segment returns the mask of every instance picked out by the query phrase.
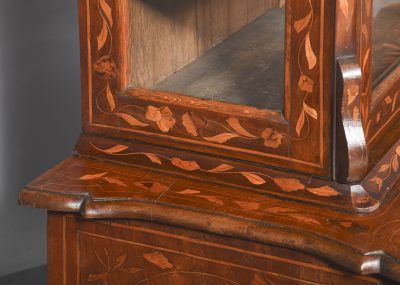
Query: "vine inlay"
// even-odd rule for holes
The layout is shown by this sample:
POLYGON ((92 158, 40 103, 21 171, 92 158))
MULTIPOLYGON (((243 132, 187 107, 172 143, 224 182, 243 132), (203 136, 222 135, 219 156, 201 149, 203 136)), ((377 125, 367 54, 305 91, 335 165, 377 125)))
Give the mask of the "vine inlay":
POLYGON ((113 11, 107 0, 97 0, 98 10, 102 20, 102 27, 97 36, 97 50, 101 51, 108 46, 107 54, 99 58, 93 66, 94 71, 105 81, 105 85, 95 98, 97 109, 104 114, 116 116, 124 122, 135 128, 155 128, 163 133, 168 133, 177 126, 182 127, 190 136, 214 143, 222 144, 235 139, 261 141, 266 148, 278 149, 284 143, 284 139, 295 140, 303 140, 307 138, 310 132, 310 118, 318 121, 318 113, 316 109, 310 106, 307 99, 314 91, 316 83, 307 73, 312 71, 317 67, 318 59, 315 53, 311 37, 311 31, 314 21, 314 11, 312 1, 308 0, 311 9, 308 14, 294 23, 294 29, 298 34, 303 36, 298 52, 298 67, 301 73, 298 83, 299 90, 305 93, 302 105, 302 109, 296 124, 296 137, 292 137, 273 128, 267 127, 263 129, 258 133, 253 133, 246 129, 241 121, 237 118, 230 117, 224 122, 217 122, 204 118, 193 112, 187 112, 179 118, 169 106, 151 106, 143 107, 135 105, 119 106, 112 87, 114 82, 118 75, 118 68, 112 57, 113 45, 112 29, 114 24, 113 11), (302 67, 301 59, 304 54, 307 63, 307 67, 302 67), (210 135, 210 131, 216 133, 218 129, 224 131, 210 135), (308 126, 306 131, 303 129, 308 126), (204 135, 205 130, 208 134, 204 135))
POLYGON ((194 172, 196 171, 210 174, 221 175, 240 175, 253 185, 259 186, 267 184, 268 180, 272 182, 284 192, 290 193, 288 192, 307 191, 315 195, 323 197, 329 197, 342 195, 342 194, 329 186, 325 186, 316 188, 307 187, 305 183, 296 178, 274 177, 265 173, 261 173, 257 172, 236 170, 234 166, 223 163, 211 169, 205 169, 196 160, 186 160, 176 157, 171 158, 164 155, 154 153, 142 152, 129 152, 129 147, 125 145, 120 144, 107 149, 100 148, 91 143, 91 145, 95 150, 108 155, 115 156, 145 156, 152 163, 161 166, 167 161, 170 165, 180 170, 190 172, 194 172))

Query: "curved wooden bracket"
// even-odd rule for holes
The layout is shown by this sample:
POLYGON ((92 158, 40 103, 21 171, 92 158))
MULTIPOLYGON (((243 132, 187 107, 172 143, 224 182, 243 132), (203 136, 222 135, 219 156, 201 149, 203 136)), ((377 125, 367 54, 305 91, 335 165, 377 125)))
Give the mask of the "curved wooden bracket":
POLYGON ((367 146, 362 121, 360 109, 361 101, 361 95, 362 73, 359 65, 355 63, 355 59, 353 58, 346 58, 338 60, 337 77, 337 108, 340 108, 340 112, 338 112, 336 128, 336 136, 337 140, 336 147, 336 179, 341 183, 348 183, 361 181, 367 173, 368 167, 368 163, 367 146))

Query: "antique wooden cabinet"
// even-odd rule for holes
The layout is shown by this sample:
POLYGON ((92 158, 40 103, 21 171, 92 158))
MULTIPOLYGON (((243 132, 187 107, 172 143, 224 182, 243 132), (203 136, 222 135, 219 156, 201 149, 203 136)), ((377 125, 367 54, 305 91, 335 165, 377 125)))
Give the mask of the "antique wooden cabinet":
POLYGON ((400 280, 400 169, 400 0, 78 0, 81 41, 81 52, 83 131, 72 156, 28 185, 20 195, 20 204, 48 210, 48 244, 49 284, 158 284, 397 284, 400 280))

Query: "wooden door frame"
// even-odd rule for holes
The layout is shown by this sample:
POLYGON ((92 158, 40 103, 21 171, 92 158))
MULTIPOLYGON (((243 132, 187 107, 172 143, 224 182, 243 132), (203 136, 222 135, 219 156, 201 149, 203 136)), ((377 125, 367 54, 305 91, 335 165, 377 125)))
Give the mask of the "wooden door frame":
MULTIPOLYGON (((332 123, 332 76, 334 68, 333 51, 334 2, 327 0, 288 0, 286 11, 286 55, 285 112, 279 112, 198 99, 190 97, 129 87, 128 78, 129 7, 129 0, 79 0, 81 41, 83 117, 84 133, 110 136, 122 139, 136 140, 233 158, 331 177, 332 123), (218 123, 207 127, 207 136, 201 135, 195 120, 218 123), (135 106, 128 112, 121 111, 127 106, 135 106)), ((96 145, 101 150, 107 146, 96 145)))

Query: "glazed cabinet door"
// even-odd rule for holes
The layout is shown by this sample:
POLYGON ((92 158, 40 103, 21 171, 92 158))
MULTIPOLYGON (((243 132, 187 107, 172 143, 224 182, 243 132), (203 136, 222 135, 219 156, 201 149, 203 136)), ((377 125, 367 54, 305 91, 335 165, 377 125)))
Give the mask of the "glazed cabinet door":
MULTIPOLYGON (((79 0, 82 59, 83 105, 84 130, 89 151, 109 159, 130 158, 134 160, 143 153, 135 153, 123 144, 108 144, 96 139, 95 135, 101 134, 120 139, 139 141, 226 157, 331 177, 332 129, 332 101, 334 61, 334 2, 326 0, 88 0, 79 0)), ((147 154, 150 163, 158 165, 152 154, 147 154)))
MULTIPOLYGON (((340 110, 337 117, 337 140, 336 173, 338 180, 344 182, 361 180, 389 150, 396 142, 400 134, 399 116, 400 104, 399 100, 400 90, 400 0, 337 0, 336 43, 336 53, 338 60, 337 91, 337 105, 340 110)), ((398 168, 394 161, 393 169, 398 168)))
POLYGON ((366 133, 367 143, 372 155, 370 155, 370 165, 372 164, 383 155, 399 136, 400 102, 400 9, 400 0, 365 0, 363 13, 364 17, 363 25, 365 26, 364 30, 363 39, 364 43, 361 48, 361 58, 365 64, 364 71, 364 80, 363 84, 365 96, 364 103, 364 128, 366 133))

